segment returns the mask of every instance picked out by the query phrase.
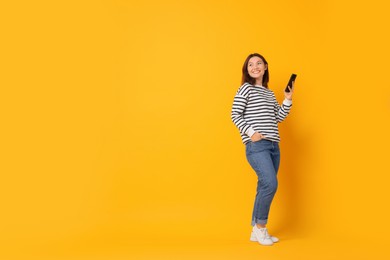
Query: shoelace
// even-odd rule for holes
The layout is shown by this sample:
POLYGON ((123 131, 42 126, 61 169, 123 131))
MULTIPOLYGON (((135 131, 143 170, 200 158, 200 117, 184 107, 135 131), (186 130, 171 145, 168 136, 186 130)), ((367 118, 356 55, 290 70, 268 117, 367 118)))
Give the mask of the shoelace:
POLYGON ((271 237, 268 232, 267 228, 264 228, 263 231, 265 235, 265 238, 271 238, 271 237))
POLYGON ((266 237, 272 240, 271 236, 270 236, 267 232, 266 237))

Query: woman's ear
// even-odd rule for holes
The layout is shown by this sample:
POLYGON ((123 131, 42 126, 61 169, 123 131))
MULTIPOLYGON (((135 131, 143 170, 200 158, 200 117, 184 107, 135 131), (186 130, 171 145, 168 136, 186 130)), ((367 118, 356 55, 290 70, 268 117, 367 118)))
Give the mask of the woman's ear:
POLYGON ((265 65, 265 70, 269 69, 268 68, 268 65, 266 63, 265 65))

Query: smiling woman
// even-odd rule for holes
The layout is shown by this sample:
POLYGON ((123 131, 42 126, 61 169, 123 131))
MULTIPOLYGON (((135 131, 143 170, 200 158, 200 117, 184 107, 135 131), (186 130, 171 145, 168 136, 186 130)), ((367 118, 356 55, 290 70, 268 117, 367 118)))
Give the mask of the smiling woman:
POLYGON ((289 93, 285 93, 285 99, 282 105, 279 105, 273 92, 268 89, 269 74, 267 61, 259 54, 255 53, 248 56, 244 63, 242 71, 242 85, 237 92, 234 101, 231 116, 232 120, 239 130, 244 144, 246 145, 246 154, 248 162, 256 173, 258 178, 257 189, 253 211, 251 225, 253 226, 252 233, 250 240, 258 242, 263 245, 271 245, 280 239, 269 235, 266 226, 271 205, 278 186, 277 175, 280 162, 280 157, 279 144, 280 138, 277 124, 283 121, 288 115, 292 105, 292 96, 293 88, 289 93))

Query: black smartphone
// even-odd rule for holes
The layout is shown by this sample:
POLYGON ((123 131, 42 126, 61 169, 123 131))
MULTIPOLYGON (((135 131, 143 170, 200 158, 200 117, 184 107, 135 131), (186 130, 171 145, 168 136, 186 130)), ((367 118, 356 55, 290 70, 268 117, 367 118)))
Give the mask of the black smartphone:
POLYGON ((292 74, 287 85, 285 89, 286 90, 284 91, 289 93, 290 91, 288 87, 290 86, 292 89, 292 82, 295 81, 295 80, 297 76, 296 74, 292 74))

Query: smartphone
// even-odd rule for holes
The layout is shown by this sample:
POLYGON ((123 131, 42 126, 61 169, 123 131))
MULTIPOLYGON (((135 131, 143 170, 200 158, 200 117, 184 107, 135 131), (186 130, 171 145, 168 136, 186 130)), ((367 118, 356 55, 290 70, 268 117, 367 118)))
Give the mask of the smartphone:
POLYGON ((295 80, 297 76, 296 74, 292 74, 287 85, 285 89, 286 90, 284 91, 289 93, 290 91, 288 87, 288 86, 292 87, 292 82, 295 81, 295 80))

